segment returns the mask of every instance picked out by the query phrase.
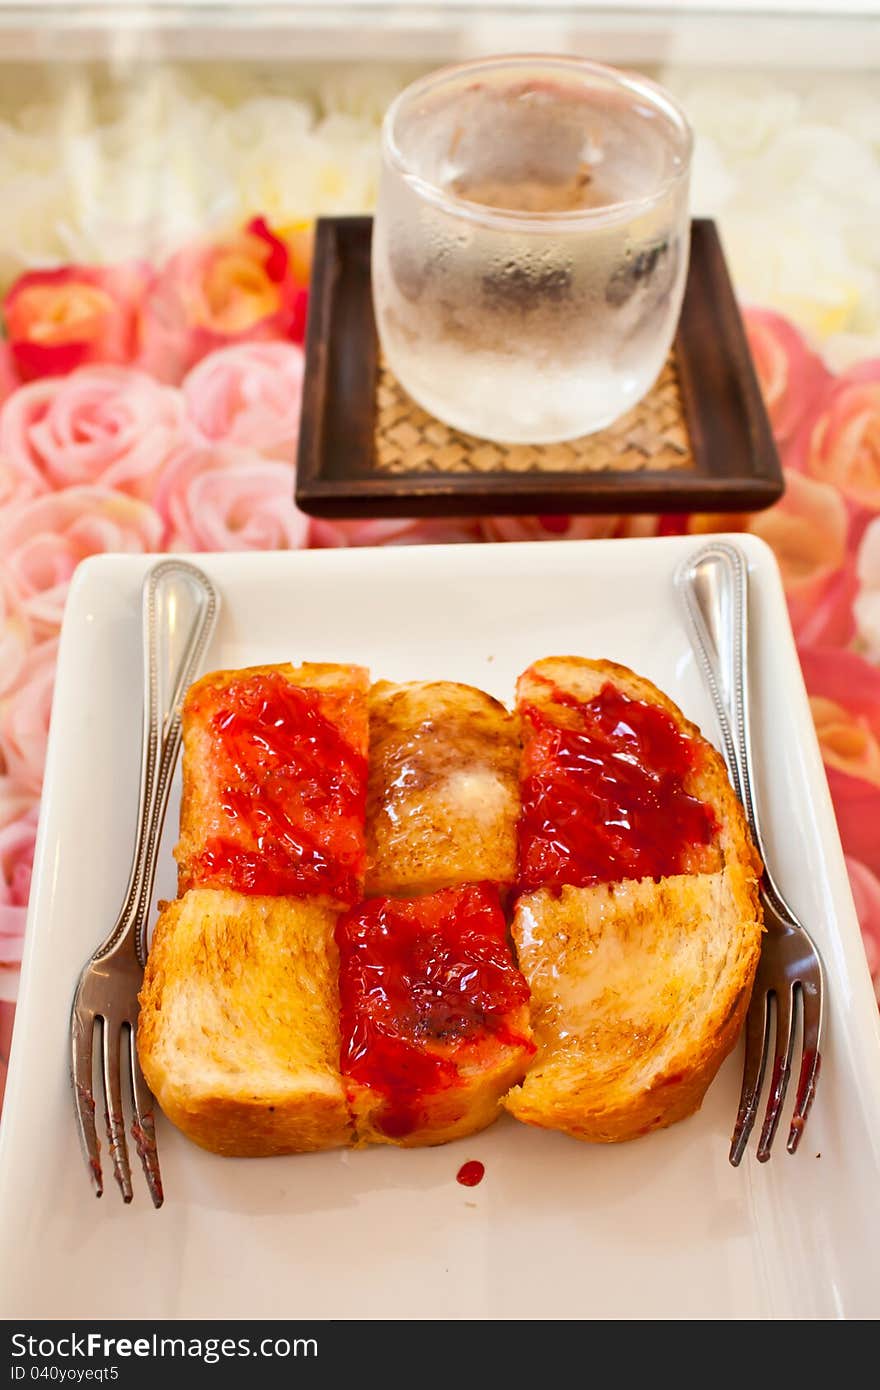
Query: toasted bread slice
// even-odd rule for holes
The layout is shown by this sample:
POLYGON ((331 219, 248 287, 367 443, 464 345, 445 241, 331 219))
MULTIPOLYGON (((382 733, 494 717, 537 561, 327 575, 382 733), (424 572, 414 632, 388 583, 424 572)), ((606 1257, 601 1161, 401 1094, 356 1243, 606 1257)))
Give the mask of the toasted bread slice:
POLYGON ((398 685, 381 681, 372 688, 370 700, 370 759, 367 810, 367 894, 409 896, 453 885, 486 881, 508 886, 515 876, 519 746, 516 722, 502 704, 481 690, 462 684, 438 681, 398 685))
POLYGON ((183 785, 177 857, 180 895, 195 887, 208 887, 261 895, 306 897, 339 907, 356 902, 363 894, 368 733, 368 672, 359 666, 328 664, 280 665, 214 672, 199 681, 188 691, 183 708, 183 785))
POLYGON ((522 1076, 533 1053, 528 1014, 528 988, 513 959, 497 887, 483 884, 451 888, 411 900, 383 898, 368 900, 339 919, 336 936, 340 954, 341 1060, 358 1141, 396 1144, 405 1147, 443 1143, 482 1130, 499 1116, 501 1096, 522 1076))
POLYGON ((722 866, 719 825, 730 816, 747 832, 722 759, 668 697, 644 678, 615 663, 565 656, 535 662, 517 682, 517 706, 523 742, 520 789, 522 812, 518 828, 518 887, 523 891, 651 876, 657 878, 683 872, 713 872, 722 866))
POLYGON ((334 939, 335 912, 302 900, 240 894, 196 888, 179 900, 163 905, 150 950, 141 993, 137 1047, 143 1073, 164 1114, 194 1142, 214 1152, 231 1156, 261 1156, 318 1150, 350 1143, 351 1131, 339 1064, 337 954, 334 939))
POLYGON ((717 873, 644 880, 540 892, 522 897, 517 904, 513 931, 519 962, 532 990, 531 1019, 539 1052, 522 1086, 511 1091, 503 1103, 520 1120, 596 1142, 624 1141, 669 1125, 694 1113, 741 1030, 757 965, 761 927, 752 873, 734 865, 717 873))
POLYGON ((517 902, 512 930, 518 958, 532 993, 532 1023, 538 1052, 524 1083, 505 1098, 506 1109, 523 1121, 598 1142, 625 1141, 693 1114, 741 1030, 758 962, 762 927, 758 888, 761 865, 720 756, 664 694, 625 668, 571 657, 538 662, 522 677, 517 691, 524 736, 520 879, 530 888, 517 902), (666 717, 656 721, 626 700, 661 711, 666 717), (666 863, 679 871, 657 872, 666 863), (543 871, 547 886, 535 885, 543 871))

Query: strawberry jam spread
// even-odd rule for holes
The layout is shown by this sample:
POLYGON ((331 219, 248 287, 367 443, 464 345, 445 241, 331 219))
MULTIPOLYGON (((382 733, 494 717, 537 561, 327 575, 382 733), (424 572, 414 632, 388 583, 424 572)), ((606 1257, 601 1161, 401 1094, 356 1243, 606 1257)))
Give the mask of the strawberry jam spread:
MULTIPOLYGON (((222 888, 249 894, 281 896, 327 896, 341 903, 354 903, 361 895, 365 857, 364 836, 367 760, 344 736, 342 729, 357 722, 345 717, 345 699, 314 688, 293 685, 277 672, 250 675, 223 686, 203 685, 188 710, 207 733, 211 750, 207 770, 213 802, 202 847, 194 857, 187 885, 222 888)), ((360 698, 355 691, 347 697, 350 703, 360 698)))
POLYGON ((389 1138, 402 1138, 420 1125, 425 1100, 455 1086, 459 1079, 457 1060, 474 1061, 477 1053, 493 1046, 533 1047, 511 1027, 510 1015, 528 1002, 529 989, 513 960, 497 888, 486 883, 445 889, 420 898, 401 900, 385 898, 369 899, 340 918, 335 932, 340 955, 341 1072, 382 1096, 385 1102, 376 1124, 389 1138))
POLYGON ((699 767, 702 752, 664 709, 628 697, 609 683, 591 700, 582 702, 548 682, 561 722, 555 722, 553 710, 527 703, 522 709, 524 745, 521 784, 522 810, 518 833, 518 884, 520 891, 587 885, 630 878, 661 877, 708 867, 707 848, 714 840, 718 826, 712 809, 685 790, 688 779, 699 767))

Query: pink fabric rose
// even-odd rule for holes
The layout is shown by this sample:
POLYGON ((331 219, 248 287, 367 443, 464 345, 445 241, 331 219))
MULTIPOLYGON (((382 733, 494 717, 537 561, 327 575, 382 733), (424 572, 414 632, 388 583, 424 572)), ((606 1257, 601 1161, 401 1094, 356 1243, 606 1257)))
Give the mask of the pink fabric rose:
POLYGON ((860 861, 847 857, 846 862, 857 915, 859 920, 869 968, 874 983, 877 1000, 880 1004, 880 879, 860 861))
POLYGON ((215 351, 203 359, 185 378, 182 388, 190 420, 206 440, 233 444, 294 463, 298 436, 304 363, 302 349, 290 342, 247 342, 215 351))
POLYGON ((160 271, 145 305, 141 364, 161 380, 177 382, 192 365, 217 348, 247 341, 284 339, 303 342, 308 287, 296 281, 289 248, 270 228, 264 219, 258 217, 225 239, 198 243, 174 255, 160 271))
POLYGON ((39 812, 39 806, 32 803, 15 818, 5 823, 0 822, 0 968, 20 965, 30 887, 39 812))
POLYGON ((450 544, 474 542, 480 539, 479 523, 475 520, 439 519, 379 519, 332 521, 316 518, 312 520, 308 544, 315 548, 390 546, 417 544, 450 544))
POLYGON ((264 459, 260 455, 231 447, 217 446, 185 450, 173 461, 157 492, 156 505, 165 524, 167 548, 175 550, 216 551, 296 549, 306 546, 310 520, 297 509, 293 500, 294 470, 289 464, 264 459))
POLYGON ((786 445, 805 418, 815 414, 831 375, 819 357, 808 348, 801 334, 788 321, 772 311, 747 307, 742 314, 757 375, 777 444, 786 445))
POLYGON ((810 430, 803 451, 805 470, 813 477, 836 486, 849 501, 872 512, 880 512, 880 359, 861 364, 837 378, 827 394, 823 409, 810 430))
POLYGON ((0 701, 0 752, 4 759, 6 769, 17 787, 28 793, 39 795, 42 783, 57 658, 58 640, 52 639, 39 644, 30 651, 15 682, 0 701))
POLYGON ((857 554, 856 567, 859 589, 854 605, 854 612, 859 636, 872 660, 880 662, 880 517, 873 520, 863 533, 857 554))
POLYGON ((481 523, 484 536, 486 540, 509 542, 537 540, 587 539, 600 539, 614 536, 621 521, 619 516, 575 516, 554 514, 534 516, 501 516, 484 518, 481 523))
POLYGON ((0 456, 34 491, 97 483, 147 499, 172 451, 180 446, 185 427, 185 408, 179 392, 159 384, 142 372, 119 366, 83 367, 66 377, 45 379, 19 389, 4 405, 0 414, 0 456))
POLYGON ((145 503, 105 487, 74 487, 25 502, 0 513, 0 564, 24 611, 38 633, 54 632, 60 625, 69 582, 79 561, 99 553, 148 553, 160 548, 163 527, 157 513, 145 503))
POLYGON ((0 1107, 2 1107, 5 1088, 15 1013, 15 1003, 3 999, 0 1003, 0 1107))
POLYGON ((845 503, 835 488, 790 470, 785 470, 786 491, 779 503, 750 517, 749 529, 770 545, 778 560, 795 635, 805 644, 847 643, 854 632, 852 604, 856 589, 855 568, 847 555, 848 511, 845 503))
POLYGON ((16 681, 26 656, 33 643, 33 628, 21 602, 11 585, 8 576, 0 569, 0 696, 16 681))

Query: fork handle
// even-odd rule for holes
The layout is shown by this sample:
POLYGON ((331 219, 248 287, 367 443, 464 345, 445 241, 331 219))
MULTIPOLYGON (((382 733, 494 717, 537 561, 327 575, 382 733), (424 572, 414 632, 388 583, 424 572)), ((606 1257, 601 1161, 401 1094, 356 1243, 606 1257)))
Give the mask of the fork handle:
POLYGON ((683 599, 703 677, 713 702, 724 747, 725 758, 734 788, 745 810, 752 836, 764 865, 763 887, 779 909, 791 913, 770 874, 755 797, 749 698, 748 658, 749 620, 747 563, 741 550, 733 544, 719 540, 710 542, 679 564, 674 581, 683 599))
POLYGON ((181 738, 181 706, 186 691, 196 674, 216 622, 219 600, 213 584, 198 567, 173 557, 150 568, 142 589, 143 665, 144 685, 141 770, 135 848, 123 906, 113 930, 96 954, 97 960, 119 947, 124 937, 129 937, 141 967, 146 963, 147 920, 155 875, 159 841, 181 738))

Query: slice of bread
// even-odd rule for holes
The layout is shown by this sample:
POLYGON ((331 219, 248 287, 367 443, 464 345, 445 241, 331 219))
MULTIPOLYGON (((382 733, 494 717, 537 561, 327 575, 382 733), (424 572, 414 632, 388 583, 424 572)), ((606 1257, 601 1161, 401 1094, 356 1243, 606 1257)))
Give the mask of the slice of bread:
POLYGON ((441 887, 486 881, 505 886, 513 881, 516 861, 516 823, 519 810, 518 776, 519 748, 516 722, 502 704, 481 690, 457 683, 438 681, 398 685, 381 681, 371 690, 366 892, 370 895, 408 895, 432 892, 441 887))
POLYGON ((523 1121, 598 1142, 625 1141, 693 1114, 741 1030, 759 958, 762 924, 758 892, 761 866, 721 757, 663 693, 624 667, 568 657, 537 662, 519 681, 518 702, 524 737, 520 879, 530 888, 517 901, 513 931, 518 960, 532 992, 532 1022, 538 1052, 523 1084, 505 1098, 506 1109, 523 1121), (653 720, 615 700, 616 694, 664 712, 667 720, 653 720), (606 690, 596 708, 611 714, 603 724, 582 708, 606 690), (598 842, 576 813, 600 816, 598 842), (652 806, 640 774, 653 772, 657 806, 652 806), (614 836, 607 841, 600 815, 604 796, 614 836), (680 785, 656 772, 661 765, 683 771, 680 785), (577 767, 582 768, 588 795, 580 802, 577 767), (711 821, 703 821, 690 799, 709 807, 711 821), (667 857, 679 872, 653 872, 667 857), (671 790, 678 810, 672 815, 662 799, 671 790), (639 805, 628 809, 625 798, 632 787, 639 805), (622 759, 620 779, 606 769, 622 759), (534 883, 542 868, 547 870, 546 887, 534 883), (630 779, 631 758, 639 762, 636 781, 630 779), (595 780, 599 766, 610 785, 595 780), (695 829, 698 842, 688 844, 688 832, 695 829), (554 741, 554 726, 567 732, 554 741), (529 819, 532 802, 541 814, 529 819), (676 734, 687 743, 678 751, 676 734))
POLYGON ((369 674, 361 666, 320 664, 287 664, 213 672, 189 689, 183 707, 183 782, 179 842, 176 849, 180 895, 194 887, 208 887, 261 895, 307 897, 333 905, 350 905, 362 897, 365 861, 364 819, 366 802, 369 674))
POLYGON ((351 1142, 351 1129, 339 1065, 339 1015, 334 912, 303 900, 246 895, 196 888, 162 908, 150 950, 140 998, 137 1046, 144 1077, 167 1118, 200 1146, 226 1156, 264 1156, 325 1149, 351 1142))
POLYGON ((484 884, 446 889, 414 899, 372 898, 339 919, 336 936, 340 954, 341 1061, 358 1141, 396 1144, 405 1147, 439 1144, 477 1132, 498 1118, 502 1095, 521 1078, 534 1051, 529 1027, 527 986, 514 961, 497 887, 484 884))

